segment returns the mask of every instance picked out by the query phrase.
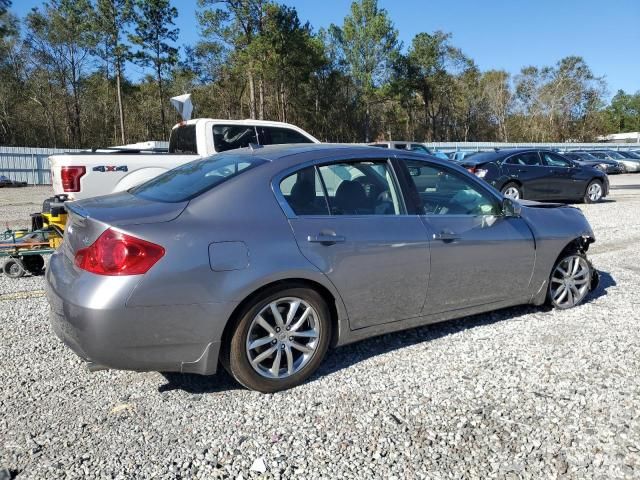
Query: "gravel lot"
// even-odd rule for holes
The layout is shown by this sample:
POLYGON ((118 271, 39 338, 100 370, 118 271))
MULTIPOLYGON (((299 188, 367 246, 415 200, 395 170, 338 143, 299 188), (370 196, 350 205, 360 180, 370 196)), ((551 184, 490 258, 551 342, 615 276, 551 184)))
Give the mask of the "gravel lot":
MULTIPOLYGON (((60 343, 50 330, 41 277, 12 280, 0 277, 0 477, 33 478, 339 478, 640 478, 640 468, 640 282, 640 178, 640 174, 612 177, 613 190, 608 202, 583 207, 599 239, 590 252, 594 263, 603 272, 601 285, 585 305, 565 312, 528 307, 513 308, 372 339, 331 351, 319 373, 303 386, 283 393, 265 395, 240 389, 225 373, 212 377, 109 371, 87 374, 80 360, 60 343)), ((0 224, 26 225, 30 211, 37 211, 49 188, 0 190, 0 224)))

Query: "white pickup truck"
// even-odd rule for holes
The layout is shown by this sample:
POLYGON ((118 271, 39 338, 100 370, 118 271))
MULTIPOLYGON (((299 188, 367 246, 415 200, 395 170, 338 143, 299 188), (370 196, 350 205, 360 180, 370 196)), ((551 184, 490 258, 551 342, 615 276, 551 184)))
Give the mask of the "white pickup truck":
POLYGON ((292 143, 320 143, 317 139, 303 130, 291 124, 254 120, 193 119, 174 126, 171 132, 168 151, 134 149, 123 147, 105 151, 69 153, 49 156, 53 188, 55 195, 66 194, 71 201, 126 190, 177 166, 204 157, 228 150, 245 147, 254 144, 262 145, 292 143))

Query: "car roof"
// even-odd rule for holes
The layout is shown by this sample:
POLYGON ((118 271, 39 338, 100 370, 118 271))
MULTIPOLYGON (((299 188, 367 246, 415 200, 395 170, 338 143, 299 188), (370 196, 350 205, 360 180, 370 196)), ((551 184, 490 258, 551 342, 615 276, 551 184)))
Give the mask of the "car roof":
POLYGON ((358 144, 331 144, 325 143, 321 144, 305 143, 303 144, 284 144, 249 147, 231 150, 218 154, 210 158, 217 158, 226 154, 257 157, 270 162, 276 161, 284 166, 290 166, 307 161, 336 157, 354 157, 364 159, 385 159, 392 155, 401 155, 406 158, 418 160, 428 160, 443 165, 455 165, 451 162, 423 153, 406 150, 393 150, 393 154, 387 149, 382 149, 378 147, 358 144))

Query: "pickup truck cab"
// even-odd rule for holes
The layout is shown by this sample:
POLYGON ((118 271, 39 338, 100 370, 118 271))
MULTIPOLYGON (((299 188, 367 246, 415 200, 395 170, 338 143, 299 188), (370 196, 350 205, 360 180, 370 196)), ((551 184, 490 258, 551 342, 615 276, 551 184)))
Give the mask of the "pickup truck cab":
POLYGON ((164 151, 153 149, 149 150, 123 147, 98 151, 58 154, 49 157, 54 195, 66 194, 69 200, 78 200, 126 190, 142 183, 182 164, 228 150, 245 147, 251 144, 262 145, 296 143, 321 143, 316 138, 294 125, 278 122, 250 120, 194 119, 177 124, 171 131, 168 150, 164 151))

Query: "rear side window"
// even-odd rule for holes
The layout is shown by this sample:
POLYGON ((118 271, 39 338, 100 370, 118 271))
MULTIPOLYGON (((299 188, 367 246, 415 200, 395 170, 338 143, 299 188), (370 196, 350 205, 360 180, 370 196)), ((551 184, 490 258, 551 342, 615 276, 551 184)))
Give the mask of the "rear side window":
POLYGON ((261 164, 267 161, 247 155, 222 154, 187 163, 165 173, 129 190, 131 194, 154 201, 173 203, 188 201, 211 189, 227 180, 261 164))
POLYGON ((404 213, 404 207, 389 165, 386 161, 355 161, 347 163, 336 163, 303 169, 283 179, 280 184, 280 190, 291 209, 297 215, 399 215, 404 213))
POLYGON ((515 155, 507 159, 506 163, 515 165, 528 166, 542 166, 541 160, 537 152, 528 152, 515 155))
POLYGON ((313 167, 308 167, 293 174, 283 179, 280 184, 280 190, 289 205, 296 215, 328 215, 329 211, 326 199, 323 192, 322 184, 315 168, 313 167))
POLYGON ((257 126, 259 140, 261 145, 283 144, 302 143, 313 143, 313 141, 296 131, 291 129, 278 127, 267 127, 257 126))
POLYGON ((173 129, 171 133, 169 145, 169 153, 180 154, 197 154, 196 129, 196 125, 183 125, 173 129))
POLYGON ((258 144, 255 128, 254 126, 238 125, 213 125, 213 135, 215 150, 218 152, 222 152, 234 149, 248 147, 250 143, 258 144))

